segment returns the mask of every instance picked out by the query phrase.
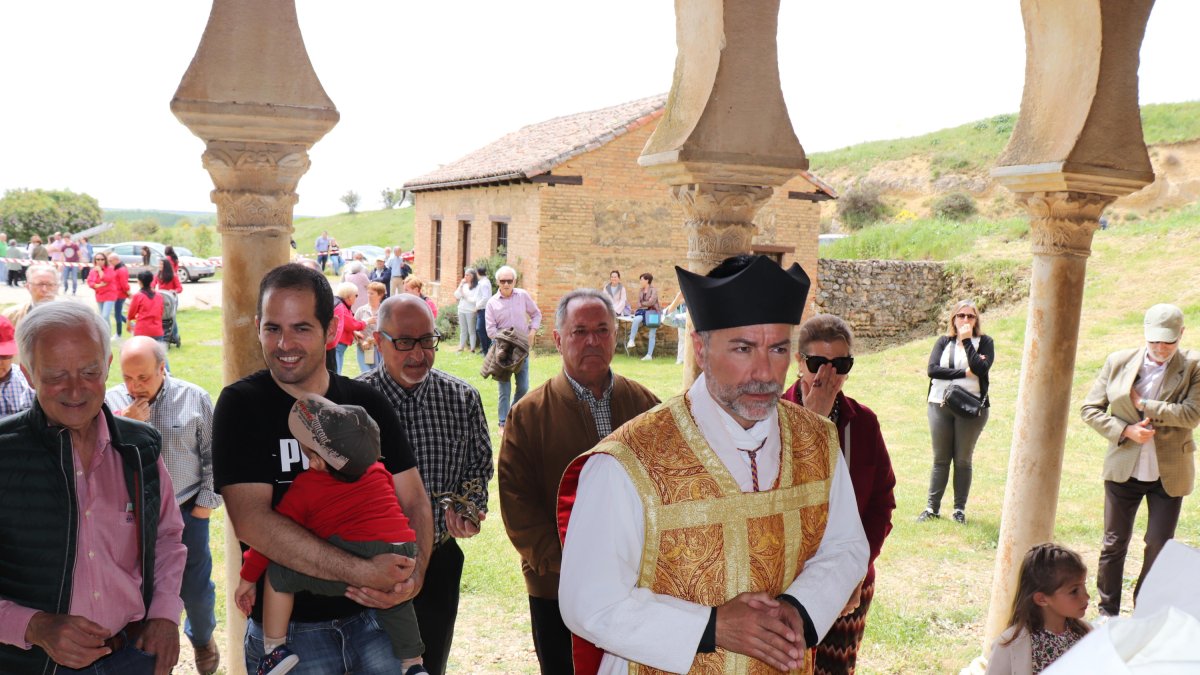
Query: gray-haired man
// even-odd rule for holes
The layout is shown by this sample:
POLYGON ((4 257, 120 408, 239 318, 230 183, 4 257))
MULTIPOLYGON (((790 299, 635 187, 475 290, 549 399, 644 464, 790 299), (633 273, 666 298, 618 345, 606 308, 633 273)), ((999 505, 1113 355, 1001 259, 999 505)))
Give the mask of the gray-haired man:
POLYGON ((137 336, 129 339, 121 348, 120 365, 124 382, 108 390, 105 400, 115 414, 150 424, 161 433, 163 460, 171 477, 184 525, 182 539, 188 553, 180 594, 186 611, 185 632, 193 646, 197 670, 203 675, 214 673, 219 665, 219 651, 213 636, 215 625, 215 587, 211 579, 212 561, 209 545, 209 525, 211 512, 221 505, 221 497, 214 491, 212 455, 212 426, 213 406, 209 394, 199 386, 171 376, 166 371, 166 344, 145 336, 137 336))

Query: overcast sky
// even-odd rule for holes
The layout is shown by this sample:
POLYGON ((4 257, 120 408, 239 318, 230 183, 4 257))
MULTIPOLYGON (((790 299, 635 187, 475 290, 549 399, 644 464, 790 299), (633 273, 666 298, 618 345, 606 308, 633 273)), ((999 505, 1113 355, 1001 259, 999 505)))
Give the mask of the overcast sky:
MULTIPOLYGON (((363 197, 362 209, 380 208, 378 192, 433 169, 526 124, 664 92, 670 87, 675 55, 674 4, 668 0, 344 0, 297 0, 301 29, 316 71, 342 120, 311 152, 312 168, 300 182, 297 215, 326 215, 345 210, 338 198, 351 188, 363 197)), ((203 144, 175 119, 167 107, 204 31, 210 3, 194 0, 37 0, 0 3, 0 78, 5 94, 0 105, 0 188, 66 188, 94 195, 104 207, 212 211, 210 178, 200 165, 203 144)), ((778 32, 782 86, 799 140, 810 153, 870 140, 914 135, 1019 109, 1024 67, 1024 39, 1019 0, 836 0, 783 0, 778 32)), ((1195 43, 1200 10, 1197 0, 1157 0, 1143 47, 1140 73, 1142 103, 1200 100, 1195 43)))

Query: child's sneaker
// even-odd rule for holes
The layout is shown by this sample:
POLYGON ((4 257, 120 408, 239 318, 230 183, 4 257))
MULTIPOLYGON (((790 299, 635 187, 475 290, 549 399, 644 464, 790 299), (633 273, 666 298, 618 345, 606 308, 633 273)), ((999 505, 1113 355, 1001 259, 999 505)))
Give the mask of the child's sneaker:
POLYGON ((414 664, 405 671, 404 675, 413 675, 428 674, 428 671, 424 668, 423 664, 414 664))
POLYGON ((299 658, 285 645, 280 645, 260 660, 257 672, 257 675, 282 675, 292 670, 299 662, 299 658))

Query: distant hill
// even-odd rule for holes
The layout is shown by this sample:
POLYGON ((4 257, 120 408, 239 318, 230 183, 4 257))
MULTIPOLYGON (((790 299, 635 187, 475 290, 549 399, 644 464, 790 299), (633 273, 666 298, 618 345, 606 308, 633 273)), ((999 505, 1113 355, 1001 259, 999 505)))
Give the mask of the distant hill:
MULTIPOLYGON (((993 182, 988 173, 1007 143, 1017 119, 1017 114, 1006 114, 914 137, 870 142, 810 155, 810 170, 842 192, 859 182, 874 183, 893 205, 925 217, 935 196, 961 190, 976 197, 980 211, 990 217, 1004 217, 1020 213, 1008 192, 993 182)), ((1200 199, 1200 101, 1147 105, 1142 107, 1143 130, 1158 180, 1153 185, 1118 201, 1113 210, 1139 212, 1142 216, 1154 211, 1180 208, 1200 199)), ((837 204, 828 205, 827 219, 837 204)))
POLYGON ((212 212, 178 211, 149 210, 137 209, 106 209, 102 210, 105 222, 131 222, 149 219, 154 220, 164 227, 172 227, 182 220, 187 219, 194 225, 216 225, 216 214, 212 212))
POLYGON ((316 239, 324 230, 336 239, 341 247, 363 244, 392 247, 398 244, 408 251, 413 248, 413 207, 368 211, 315 218, 299 218, 294 222, 295 232, 293 236, 301 253, 311 253, 316 239))

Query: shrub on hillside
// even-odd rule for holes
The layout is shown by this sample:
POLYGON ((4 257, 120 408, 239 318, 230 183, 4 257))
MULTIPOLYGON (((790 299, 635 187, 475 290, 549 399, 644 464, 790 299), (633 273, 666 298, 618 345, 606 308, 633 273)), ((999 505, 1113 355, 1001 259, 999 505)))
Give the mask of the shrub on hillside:
POLYGON ((878 186, 868 183, 859 183, 847 190, 838 200, 838 205, 837 209, 840 221, 847 229, 856 230, 884 219, 888 216, 889 210, 883 200, 878 186))
POLYGON ((934 217, 950 220, 964 220, 976 214, 978 210, 974 198, 969 194, 962 192, 953 192, 940 197, 933 203, 932 210, 934 217))

